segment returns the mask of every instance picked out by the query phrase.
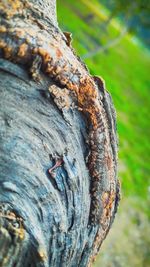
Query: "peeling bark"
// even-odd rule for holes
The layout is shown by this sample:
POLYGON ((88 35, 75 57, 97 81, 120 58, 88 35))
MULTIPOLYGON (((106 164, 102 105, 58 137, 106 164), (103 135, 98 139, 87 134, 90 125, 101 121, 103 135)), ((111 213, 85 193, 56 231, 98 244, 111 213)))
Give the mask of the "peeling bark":
POLYGON ((91 261, 97 253, 112 224, 116 212, 119 199, 119 184, 117 178, 117 145, 115 112, 110 95, 105 89, 102 80, 97 77, 91 77, 84 65, 75 55, 70 45, 70 34, 63 35, 57 25, 55 7, 55 1, 0 1, 1 20, 0 33, 0 139, 0 235, 0 262, 2 267, 30 267, 34 266, 53 267, 82 267, 90 266, 91 261), (42 42, 43 48, 39 47, 39 36, 43 37, 42 42), (26 25, 31 25, 31 31, 27 35, 26 25), (20 25, 19 32, 15 29, 16 25, 20 25), (46 15, 49 10, 49 17, 46 15))

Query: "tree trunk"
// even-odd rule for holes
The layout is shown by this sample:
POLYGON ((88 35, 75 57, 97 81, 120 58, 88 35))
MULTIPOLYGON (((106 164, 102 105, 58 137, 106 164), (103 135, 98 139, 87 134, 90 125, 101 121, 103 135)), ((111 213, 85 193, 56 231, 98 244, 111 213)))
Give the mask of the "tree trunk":
POLYGON ((96 77, 91 77, 86 68, 75 55, 70 45, 70 34, 63 35, 57 24, 55 8, 55 0, 40 1, 26 0, 22 1, 18 0, 14 1, 2 0, 0 6, 0 139, 0 266, 5 267, 79 267, 90 266, 110 228, 116 212, 119 198, 119 184, 117 178, 117 144, 115 114, 111 99, 100 78, 96 77))

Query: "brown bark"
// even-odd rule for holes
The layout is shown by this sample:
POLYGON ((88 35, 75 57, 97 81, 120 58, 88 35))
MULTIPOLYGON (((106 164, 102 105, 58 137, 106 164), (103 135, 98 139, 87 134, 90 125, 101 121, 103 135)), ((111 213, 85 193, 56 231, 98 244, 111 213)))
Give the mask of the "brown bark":
POLYGON ((90 261, 97 253, 101 244, 109 230, 115 215, 119 198, 119 186, 117 178, 117 143, 115 113, 111 98, 105 89, 101 79, 97 77, 92 78, 85 67, 75 55, 72 49, 68 45, 70 36, 67 35, 68 41, 57 26, 55 6, 55 1, 21 1, 0 1, 0 8, 1 21, 0 34, 0 150, 0 263, 2 267, 30 267, 34 266, 53 267, 82 267, 90 265, 90 261), (29 68, 32 76, 29 75, 29 68))

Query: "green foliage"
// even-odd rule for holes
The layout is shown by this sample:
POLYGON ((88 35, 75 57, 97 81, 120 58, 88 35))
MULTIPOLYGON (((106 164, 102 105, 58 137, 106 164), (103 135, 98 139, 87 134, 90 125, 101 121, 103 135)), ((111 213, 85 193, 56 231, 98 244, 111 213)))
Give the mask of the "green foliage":
POLYGON ((99 0, 99 2, 105 4, 108 8, 110 10, 110 14, 107 19, 105 25, 107 26, 113 18, 117 16, 126 26, 126 27, 130 33, 134 34, 136 33, 149 48, 150 46, 150 1, 144 0, 133 0, 135 1, 127 0, 99 0))
POLYGON ((131 10, 135 13, 133 14, 138 14, 143 11, 150 12, 150 5, 149 1, 145 0, 133 0, 135 1, 127 0, 119 0, 115 1, 113 0, 109 0, 107 1, 103 0, 98 2, 102 2, 108 5, 111 9, 112 10, 117 14, 123 12, 121 13, 125 13, 131 10))

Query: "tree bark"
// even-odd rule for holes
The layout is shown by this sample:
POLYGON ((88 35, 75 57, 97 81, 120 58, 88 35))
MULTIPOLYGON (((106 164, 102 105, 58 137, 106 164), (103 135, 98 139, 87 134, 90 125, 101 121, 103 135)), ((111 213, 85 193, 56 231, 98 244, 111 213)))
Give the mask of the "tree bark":
MULTIPOLYGON (((0 266, 5 267, 80 267, 89 266, 100 247, 110 228, 116 212, 119 198, 119 186, 117 178, 117 147, 116 126, 114 108, 110 96, 103 87, 99 78, 92 78, 85 67, 75 55, 73 50, 69 46, 69 35, 64 36, 57 26, 55 0, 47 1, 17 1, 0 1, 1 24, 0 29, 0 170, 0 266), (89 110, 86 106, 87 103, 94 106, 92 99, 84 100, 85 95, 81 80, 85 78, 90 80, 92 88, 99 88, 97 101, 102 109, 102 125, 99 131, 95 133, 91 132, 92 121, 89 121, 89 110), (36 50, 34 46, 30 54, 30 39, 33 35, 33 44, 37 41, 34 39, 35 29, 45 44, 44 49, 52 42, 50 53, 53 57, 50 64, 46 67, 39 59, 42 53, 43 61, 49 56, 40 48, 38 56, 34 58, 33 54, 36 50), (99 140, 104 140, 101 145, 99 141, 95 151, 100 157, 98 167, 94 165, 89 165, 89 159, 93 160, 92 150, 94 146, 91 137, 92 133, 99 140), (91 176, 91 168, 99 168, 103 167, 101 181, 96 182, 97 190, 93 192, 91 188, 95 182, 91 176), (91 218, 92 211, 95 207, 92 199, 99 200, 98 216, 99 220, 92 223, 91 218), (28 38, 23 36, 25 25, 30 25, 28 38), (59 61, 59 73, 54 61, 61 57, 62 61, 59 61), (82 91, 82 96, 74 90, 76 84, 82 91), (65 60, 67 71, 60 63, 65 60), (108 146, 108 157, 105 152, 105 145, 108 146), (73 77, 73 71, 76 67, 76 72, 73 77), (63 81, 66 74, 67 82, 63 81), (78 86, 78 76, 81 81, 78 86), (99 194, 94 198, 93 193, 99 194), (59 75, 63 68, 63 75, 59 75)), ((87 84, 84 79, 85 88, 87 84)))

